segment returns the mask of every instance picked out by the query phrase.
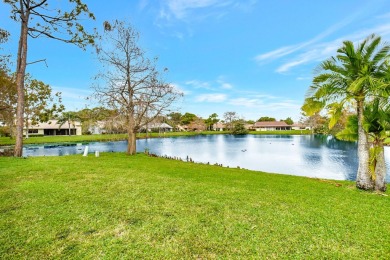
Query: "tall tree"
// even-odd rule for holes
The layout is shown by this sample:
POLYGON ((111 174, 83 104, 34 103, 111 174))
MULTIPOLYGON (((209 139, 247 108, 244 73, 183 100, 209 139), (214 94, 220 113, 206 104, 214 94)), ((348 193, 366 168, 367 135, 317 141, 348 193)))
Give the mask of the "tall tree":
POLYGON ((385 82, 386 65, 388 61, 390 48, 389 44, 385 44, 381 45, 381 38, 372 34, 355 47, 352 41, 343 41, 343 46, 337 50, 338 55, 327 60, 320 64, 318 69, 319 74, 313 78, 313 83, 309 90, 308 95, 302 108, 309 116, 325 108, 330 112, 331 117, 329 125, 331 129, 342 114, 343 108, 351 104, 355 106, 358 123, 358 153, 359 163, 357 175, 356 186, 361 189, 370 190, 374 188, 374 181, 371 177, 369 170, 369 152, 368 137, 363 127, 364 107, 365 102, 372 96, 380 95, 386 95, 386 89, 388 86, 385 82))
POLYGON ((294 121, 290 118, 292 117, 289 117, 284 120, 281 121, 283 121, 287 124, 289 125, 293 125, 294 123, 294 121))
MULTIPOLYGON (((0 56, 0 69, 5 70, 7 70, 7 64, 10 57, 10 55, 6 55, 2 54, 0 56)), ((0 28, 0 44, 2 44, 8 41, 9 35, 10 35, 9 32, 5 30, 0 28)), ((1 51, 3 49, 1 48, 0 48, 1 51)))
POLYGON ((188 125, 189 124, 198 118, 195 114, 187 112, 181 117, 181 123, 185 125, 188 125))
POLYGON ((167 113, 170 107, 182 94, 177 91, 173 85, 165 83, 161 78, 161 74, 156 67, 156 59, 151 60, 147 58, 146 53, 138 46, 139 34, 132 26, 120 21, 116 21, 112 23, 104 22, 105 33, 97 47, 97 53, 99 61, 105 66, 104 71, 97 76, 105 83, 103 85, 98 82, 95 88, 95 95, 102 102, 113 108, 117 109, 125 118, 125 123, 128 135, 128 141, 127 154, 132 155, 136 153, 136 133, 144 126, 151 122, 159 116, 167 113))
POLYGON ((244 135, 249 133, 249 130, 245 128, 245 121, 241 119, 242 120, 238 120, 234 122, 234 125, 232 130, 232 134, 237 135, 244 135))
POLYGON ((71 136, 71 126, 75 127, 76 125, 76 120, 79 120, 78 114, 77 113, 72 111, 67 111, 69 112, 62 112, 62 113, 58 118, 59 129, 62 125, 67 124, 68 126, 68 136, 71 136))
POLYGON ((40 122, 45 122, 49 120, 55 113, 60 112, 64 109, 63 105, 61 103, 61 93, 57 92, 52 95, 52 88, 48 85, 41 81, 35 79, 31 79, 30 75, 26 75, 25 86, 25 119, 26 137, 28 139, 29 127, 36 124, 40 122), (55 102, 54 98, 58 99, 55 102))
POLYGON ((9 134, 12 139, 14 136, 14 122, 16 110, 16 106, 15 106, 17 99, 16 84, 15 86, 14 80, 11 75, 8 74, 5 70, 0 68, 0 121, 5 123, 9 129, 9 134))
POLYGON ((89 11, 87 5, 80 0, 69 0, 69 4, 74 8, 69 11, 56 8, 56 2, 45 0, 4 0, 4 2, 10 5, 12 9, 11 14, 11 18, 20 24, 20 32, 16 68, 16 82, 18 98, 17 102, 16 125, 16 140, 14 152, 14 156, 21 157, 22 155, 25 100, 24 89, 24 85, 27 62, 28 46, 28 37, 34 38, 45 37, 62 41, 67 43, 71 43, 83 48, 88 44, 94 43, 94 36, 86 32, 83 26, 79 23, 80 17, 86 16, 90 18, 94 19, 94 15, 89 11), (50 1, 53 5, 48 5, 50 1))
POLYGON ((230 111, 226 112, 225 111, 224 115, 223 115, 226 126, 226 127, 230 132, 233 128, 233 124, 237 119, 238 121, 238 116, 236 112, 230 111))
POLYGON ((174 129, 177 129, 177 127, 181 122, 182 114, 179 112, 172 112, 167 115, 168 121, 171 126, 173 126, 174 129))
POLYGON ((273 121, 271 122, 276 121, 276 119, 272 117, 264 116, 262 118, 261 116, 258 120, 258 122, 264 122, 273 121))
POLYGON ((214 113, 210 115, 205 121, 205 122, 207 126, 208 130, 211 130, 212 126, 218 122, 219 122, 218 115, 219 114, 214 113))
MULTIPOLYGON (((384 144, 389 135, 386 130, 390 130, 390 105, 381 103, 379 99, 375 99, 375 100, 365 105, 364 114, 364 120, 363 127, 368 135, 369 145, 370 145, 369 162, 369 171, 375 183, 375 190, 386 191, 386 167, 384 153, 384 144)), ((346 128, 337 134, 337 138, 348 141, 356 141, 358 138, 358 121, 356 115, 352 115, 347 118, 346 128)))

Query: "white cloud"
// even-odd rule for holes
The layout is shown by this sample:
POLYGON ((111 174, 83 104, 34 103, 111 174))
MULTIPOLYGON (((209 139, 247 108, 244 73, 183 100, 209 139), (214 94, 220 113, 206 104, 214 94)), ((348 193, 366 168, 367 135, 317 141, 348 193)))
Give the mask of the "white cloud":
POLYGON ((221 86, 222 89, 232 89, 233 87, 233 85, 229 83, 222 83, 221 86))
POLYGON ((196 89, 203 89, 212 90, 212 88, 209 82, 205 82, 197 80, 189 80, 191 81, 186 81, 185 84, 186 85, 190 86, 196 89))
POLYGON ((223 76, 220 76, 217 80, 216 82, 219 84, 220 84, 220 88, 223 89, 227 90, 229 89, 233 89, 233 85, 229 83, 228 83, 225 81, 223 76))
POLYGON ((251 107, 257 107, 263 105, 263 103, 261 100, 257 99, 251 99, 249 98, 242 97, 238 98, 230 99, 229 104, 236 106, 251 107))
POLYGON ((203 94, 196 97, 195 96, 195 101, 198 102, 204 102, 219 103, 225 101, 227 99, 227 95, 223 94, 203 94))
POLYGON ((161 6, 159 18, 168 21, 173 19, 180 20, 184 21, 189 19, 194 20, 202 19, 206 18, 211 17, 218 19, 224 16, 228 13, 234 10, 246 11, 250 11, 254 4, 256 4, 257 0, 248 0, 244 1, 240 0, 229 0, 225 1, 215 0, 169 0, 165 1, 161 1, 161 6), (201 15, 199 11, 204 11, 201 15))
POLYGON ((208 81, 210 82, 205 81, 195 80, 190 80, 185 82, 185 85, 189 86, 195 89, 204 89, 208 90, 217 91, 221 89, 225 90, 229 90, 233 89, 233 85, 232 84, 225 81, 223 76, 218 77, 215 81, 208 81))
POLYGON ((232 99, 228 101, 228 103, 235 106, 251 108, 261 111, 265 110, 270 111, 275 111, 290 110, 292 111, 299 110, 301 105, 300 103, 294 100, 286 99, 282 97, 273 97, 273 101, 266 96, 268 95, 259 95, 255 98, 247 97, 241 97, 232 99), (264 99, 259 97, 264 96, 264 99))
POLYGON ((382 36, 383 40, 386 40, 390 34, 390 23, 386 24, 382 24, 376 27, 368 29, 358 31, 338 38, 332 41, 314 44, 292 58, 287 62, 283 64, 277 68, 276 72, 281 73, 285 73, 289 71, 293 68, 303 64, 307 64, 313 62, 319 62, 327 59, 336 54, 337 50, 342 45, 343 41, 348 40, 356 43, 360 42, 369 35, 373 33, 382 36))
POLYGON ((61 92, 62 102, 64 105, 67 111, 78 110, 85 108, 86 104, 87 103, 92 106, 97 106, 97 104, 96 100, 92 99, 91 96, 94 92, 92 90, 84 89, 77 89, 66 87, 53 86, 52 89, 54 93, 57 92, 61 92))
POLYGON ((61 96, 64 98, 79 99, 79 100, 83 99, 84 100, 88 97, 92 95, 92 90, 81 89, 77 89, 66 87, 64 87, 52 86, 53 92, 61 92, 61 96))
POLYGON ((271 60, 279 58, 289 54, 299 49, 297 46, 286 46, 281 48, 262 54, 261 54, 255 57, 255 60, 261 62, 259 61, 271 60))
POLYGON ((184 94, 185 95, 190 95, 192 92, 183 88, 183 87, 176 83, 172 83, 171 85, 178 91, 184 94))
POLYGON ((295 60, 294 60, 290 62, 286 63, 279 67, 276 71, 279 73, 283 73, 288 71, 292 68, 305 63, 311 60, 307 57, 304 56, 299 59, 295 60))
POLYGON ((313 78, 309 77, 297 77, 296 80, 302 81, 306 80, 310 80, 313 78))
POLYGON ((189 11, 193 10, 194 9, 203 8, 212 6, 219 2, 217 1, 219 0, 168 0, 167 3, 168 10, 178 19, 182 19, 186 17, 189 11))
POLYGON ((317 42, 330 35, 339 29, 343 27, 352 22, 353 18, 356 15, 352 15, 351 17, 345 19, 339 23, 336 24, 332 26, 323 32, 317 35, 313 38, 305 42, 300 43, 295 45, 287 46, 282 47, 272 51, 262 54, 256 56, 255 59, 260 62, 261 61, 272 60, 277 59, 298 51, 317 42))
POLYGON ((263 62, 277 60, 283 57, 290 57, 289 59, 277 67, 276 72, 281 73, 285 73, 298 66, 309 63, 322 61, 336 54, 337 49, 341 46, 343 41, 348 40, 355 42, 359 42, 370 34, 375 33, 382 36, 386 40, 390 34, 390 23, 386 22, 385 18, 389 16, 389 13, 379 17, 378 18, 385 19, 375 26, 356 31, 330 41, 321 41, 325 38, 335 33, 335 32, 351 23, 360 15, 362 11, 358 11, 340 22, 330 27, 313 38, 307 41, 295 45, 285 46, 256 56, 255 60, 261 63, 263 62))

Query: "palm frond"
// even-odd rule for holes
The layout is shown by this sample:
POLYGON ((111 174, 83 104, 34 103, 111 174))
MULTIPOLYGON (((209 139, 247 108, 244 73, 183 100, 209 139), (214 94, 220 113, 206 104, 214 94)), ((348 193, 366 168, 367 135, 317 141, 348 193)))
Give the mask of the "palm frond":
POLYGON ((306 98, 303 105, 301 109, 306 115, 310 116, 315 114, 316 113, 317 113, 323 109, 325 105, 325 102, 317 100, 316 100, 313 98, 306 98))
POLYGON ((376 50, 381 41, 381 37, 374 34, 373 34, 366 38, 365 43, 369 42, 370 43, 366 46, 362 46, 363 48, 359 50, 363 55, 363 57, 365 61, 369 61, 370 60, 372 55, 376 50))
POLYGON ((329 125, 329 129, 332 129, 336 124, 339 120, 343 113, 344 102, 342 102, 338 103, 336 102, 329 105, 328 106, 328 113, 330 118, 329 125))

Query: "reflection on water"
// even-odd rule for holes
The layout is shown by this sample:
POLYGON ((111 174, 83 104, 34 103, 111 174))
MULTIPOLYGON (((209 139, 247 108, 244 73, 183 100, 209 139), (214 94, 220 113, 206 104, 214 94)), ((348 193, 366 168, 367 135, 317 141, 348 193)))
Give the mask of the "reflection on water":
MULTIPOLYGON (((198 162, 214 164, 216 163, 231 167, 238 167, 268 172, 281 173, 304 176, 343 180, 355 180, 358 162, 357 155, 357 143, 344 142, 325 136, 308 135, 304 136, 266 135, 248 135, 244 136, 222 135, 209 135, 207 136, 200 136, 137 140, 137 151, 142 152, 147 148, 151 153, 179 157, 184 160, 187 156, 198 162)), ((105 152, 121 152, 126 151, 127 141, 117 141, 115 142, 101 142, 69 144, 32 145, 24 146, 23 156, 57 156, 73 154, 82 154, 86 145, 88 145, 90 154, 96 151, 105 152)), ((385 147, 385 155, 389 173, 390 147, 385 147)), ((386 180, 390 180, 389 175, 386 180)))

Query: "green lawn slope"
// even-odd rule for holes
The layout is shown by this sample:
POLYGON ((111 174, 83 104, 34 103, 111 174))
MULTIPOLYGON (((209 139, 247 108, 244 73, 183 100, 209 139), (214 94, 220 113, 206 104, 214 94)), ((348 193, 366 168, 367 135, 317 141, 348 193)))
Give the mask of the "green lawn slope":
POLYGON ((230 259, 234 258, 265 259, 283 258, 304 259, 387 259, 390 254, 390 199, 387 195, 357 191, 352 182, 323 180, 196 164, 151 157, 141 154, 132 157, 119 153, 102 153, 100 157, 65 156, 61 157, 0 158, 0 259, 94 258, 117 259, 204 259, 215 258, 230 259))

